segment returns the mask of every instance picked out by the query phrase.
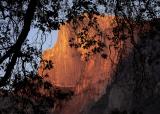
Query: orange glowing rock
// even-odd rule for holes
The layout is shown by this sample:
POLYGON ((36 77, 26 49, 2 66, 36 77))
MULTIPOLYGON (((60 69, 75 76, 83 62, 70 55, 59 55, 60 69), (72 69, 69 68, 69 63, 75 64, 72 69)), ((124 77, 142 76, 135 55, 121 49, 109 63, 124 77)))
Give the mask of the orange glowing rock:
MULTIPOLYGON (((111 76, 114 72, 119 61, 119 57, 118 53, 123 45, 123 42, 119 42, 118 46, 119 46, 118 50, 111 46, 113 42, 104 37, 106 46, 105 51, 107 54, 107 59, 103 59, 99 54, 93 55, 88 61, 84 61, 82 56, 85 52, 86 50, 82 48, 78 49, 72 48, 69 45, 69 39, 73 37, 75 37, 74 31, 72 27, 73 25, 69 23, 65 23, 67 24, 61 26, 58 35, 58 39, 53 49, 47 49, 43 54, 43 58, 48 60, 52 60, 54 64, 54 68, 50 70, 45 71, 45 73, 48 73, 49 77, 47 78, 49 81, 57 86, 68 87, 73 87, 75 90, 76 95, 73 98, 63 109, 61 112, 63 114, 79 114, 87 106, 99 99, 105 92, 105 89, 107 85, 110 81, 112 77, 111 76)), ((114 26, 115 26, 113 21, 115 17, 113 16, 104 16, 104 17, 93 15, 97 18, 98 26, 102 32, 111 35, 109 36, 113 36, 112 30, 114 26)), ((86 17, 77 28, 80 31, 83 26, 85 26, 85 23, 89 21, 88 17, 86 17)), ((126 49, 128 49, 128 54, 132 47, 129 41, 125 41, 128 43, 126 49)), ((90 35, 94 34, 95 30, 91 29, 89 32, 90 35)), ((41 75, 41 68, 39 71, 41 75)))

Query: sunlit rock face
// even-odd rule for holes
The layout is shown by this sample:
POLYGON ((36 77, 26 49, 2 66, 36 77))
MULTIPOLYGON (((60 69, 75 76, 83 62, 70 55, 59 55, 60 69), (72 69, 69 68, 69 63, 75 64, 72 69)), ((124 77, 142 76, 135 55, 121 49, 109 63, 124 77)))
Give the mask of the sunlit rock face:
MULTIPOLYGON (((83 83, 84 85, 80 84, 80 88, 84 86, 90 86, 87 84, 91 83, 89 84, 97 83, 98 81, 108 79, 109 77, 108 73, 110 73, 111 65, 111 58, 113 62, 116 61, 116 54, 115 50, 111 53, 110 54, 108 48, 105 49, 105 53, 106 51, 108 55, 109 56, 107 60, 102 58, 100 55, 95 55, 88 61, 83 60, 83 59, 82 55, 85 50, 72 48, 69 46, 69 39, 75 37, 74 31, 72 27, 72 25, 67 23, 66 25, 60 27, 60 30, 58 34, 58 39, 53 49, 49 49, 44 52, 43 57, 43 58, 48 60, 52 60, 54 64, 53 63, 54 68, 50 71, 46 71, 49 75, 49 80, 55 84, 61 86, 70 86, 74 87, 78 85, 79 83, 83 83), (90 82, 84 82, 88 80, 81 81, 86 77, 89 81, 90 82), (100 80, 96 79, 99 78, 100 80)), ((113 17, 111 16, 107 16, 109 17, 97 17, 98 22, 99 26, 103 32, 105 32, 109 34, 111 34, 112 28, 112 23, 113 17)), ((109 42, 106 37, 106 43, 107 45, 112 42, 109 42)), ((94 34, 94 30, 92 30, 90 34, 94 34)), ((87 19, 83 21, 87 21, 89 19, 87 19)), ((111 50, 113 50, 112 47, 111 50)))
MULTIPOLYGON (((83 58, 83 53, 86 51, 83 49, 78 49, 72 48, 69 46, 69 42, 70 38, 75 37, 74 31, 72 25, 67 23, 66 24, 60 27, 60 30, 58 34, 58 39, 54 47, 54 48, 46 50, 43 55, 43 58, 48 60, 52 60, 54 64, 53 63, 54 68, 48 71, 45 71, 46 74, 47 72, 49 76, 47 79, 52 83, 58 86, 73 87, 75 90, 75 94, 70 101, 65 104, 61 110, 57 111, 57 114, 83 114, 87 113, 91 106, 104 94, 107 86, 112 78, 112 74, 113 74, 116 68, 116 66, 119 61, 119 57, 118 53, 123 45, 121 41, 118 45, 120 47, 115 49, 115 48, 110 45, 112 45, 112 41, 108 40, 105 35, 103 36, 105 39, 105 43, 107 47, 105 48, 104 52, 106 52, 108 56, 106 59, 102 58, 99 54, 94 55, 87 61, 86 62, 83 58)), ((114 17, 112 16, 101 17, 99 16, 94 16, 97 18, 98 26, 102 32, 111 36, 113 35, 112 30, 114 26, 113 21, 114 17)), ((81 23, 78 28, 80 32, 82 30, 81 29, 89 19, 86 17, 81 23)), ((126 53, 126 55, 128 54, 132 47, 128 42, 128 45, 126 45, 126 49, 128 53, 126 53)), ((91 29, 89 32, 90 36, 91 35, 95 33, 95 30, 91 29)), ((38 70, 41 74, 42 69, 38 70)))
POLYGON ((53 49, 49 49, 45 51, 43 55, 44 59, 51 60, 52 60, 54 64, 53 63, 54 68, 51 70, 47 71, 47 72, 49 75, 49 77, 48 77, 50 81, 58 86, 74 86, 79 78, 81 73, 82 65, 83 67, 83 63, 84 62, 80 61, 80 54, 74 49, 70 48, 68 42, 69 38, 72 34, 71 28, 70 26, 66 24, 65 26, 61 26, 60 30, 58 34, 58 38, 56 43, 53 49))
MULTIPOLYGON (((112 73, 113 73, 115 68, 115 64, 118 63, 118 57, 117 53, 119 50, 115 50, 115 49, 111 47, 109 51, 109 47, 106 48, 105 51, 108 55, 108 59, 103 59, 99 54, 95 55, 88 60, 89 61, 84 61, 82 55, 85 50, 72 48, 69 45, 69 39, 73 37, 75 37, 74 32, 74 31, 71 24, 64 24, 66 25, 60 27, 60 30, 58 34, 58 39, 53 49, 49 49, 44 52, 43 57, 45 59, 52 60, 54 64, 54 68, 49 71, 45 71, 49 74, 48 80, 49 80, 54 84, 58 86, 73 87, 75 88, 75 96, 73 96, 72 100, 67 103, 59 113, 66 114, 78 114, 85 113, 90 106, 95 102, 105 93, 105 89, 111 78, 112 73)), ((108 17, 97 17, 98 25, 102 32, 112 35, 113 21, 114 17, 110 16, 106 16, 108 17)), ((112 42, 106 39, 106 46, 109 46, 112 42)), ((88 21, 88 19, 84 19, 84 20, 80 26, 83 26, 84 23, 88 21)), ((95 30, 90 30, 90 35, 94 34, 95 30)), ((79 27, 79 30, 81 30, 81 27, 79 27)))

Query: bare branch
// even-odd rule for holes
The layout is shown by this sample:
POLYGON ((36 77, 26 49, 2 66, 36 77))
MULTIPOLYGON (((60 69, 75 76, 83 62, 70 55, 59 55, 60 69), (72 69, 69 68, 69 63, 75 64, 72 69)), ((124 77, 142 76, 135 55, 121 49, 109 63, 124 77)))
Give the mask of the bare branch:
POLYGON ((24 25, 17 41, 14 46, 14 48, 12 48, 0 59, 0 63, 1 63, 7 58, 12 55, 10 54, 13 53, 13 56, 10 62, 7 67, 6 72, 4 76, 4 77, 1 78, 0 83, 0 87, 5 86, 7 84, 7 80, 11 77, 11 73, 13 69, 15 64, 16 64, 16 59, 17 61, 18 54, 21 50, 22 45, 26 39, 28 35, 30 28, 32 20, 34 16, 34 12, 35 12, 38 1, 39 0, 31 0, 28 6, 28 8, 24 18, 24 25))

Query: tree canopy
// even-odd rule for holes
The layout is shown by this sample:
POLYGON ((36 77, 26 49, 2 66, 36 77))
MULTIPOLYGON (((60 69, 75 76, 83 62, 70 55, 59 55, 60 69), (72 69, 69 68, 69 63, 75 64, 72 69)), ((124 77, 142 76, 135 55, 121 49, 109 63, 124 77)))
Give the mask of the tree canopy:
MULTIPOLYGON (((29 43, 27 38, 28 34, 32 27, 37 28, 43 32, 43 33, 50 32, 53 30, 58 30, 61 24, 65 24, 65 22, 71 22, 75 24, 80 20, 84 18, 82 14, 86 13, 90 16, 91 20, 94 14, 102 16, 107 15, 112 15, 121 18, 116 18, 115 21, 120 29, 115 28, 113 32, 115 36, 112 40, 116 41, 114 38, 121 40, 125 40, 126 39, 119 36, 119 31, 123 31, 124 23, 129 23, 127 29, 132 29, 133 27, 129 21, 130 20, 134 20, 135 23, 140 24, 147 20, 151 20, 159 17, 160 3, 158 0, 98 0, 0 0, 0 19, 1 23, 0 28, 0 64, 1 72, 0 87, 6 86, 8 84, 12 84, 23 79, 28 76, 36 75, 38 67, 37 61, 40 61, 41 57, 42 50, 33 45, 29 43), (30 67, 30 70, 27 70, 27 67, 30 67)), ((102 41, 99 42, 99 47, 106 48, 102 41)), ((88 40, 84 41, 92 45, 94 41, 88 40)), ((106 54, 102 54, 102 57, 106 58, 106 54)), ((96 19, 92 22, 96 23, 96 19)), ((50 62, 42 61, 48 63, 50 62)))
MULTIPOLYGON (((136 24, 143 28, 143 24, 148 20, 153 28, 150 34, 142 31, 140 35, 144 43, 146 39, 147 41, 146 35, 154 35, 154 31, 160 31, 160 22, 159 18, 160 14, 160 0, 0 0, 0 88, 4 87, 14 89, 15 91, 22 92, 24 97, 26 95, 30 97, 40 96, 40 105, 43 100, 51 101, 48 96, 41 96, 37 90, 37 86, 44 89, 56 89, 51 87, 50 83, 43 80, 43 76, 41 77, 37 76, 37 71, 39 67, 40 62, 45 65, 44 70, 53 68, 52 61, 44 60, 41 58, 42 52, 42 47, 38 45, 37 41, 35 44, 29 42, 29 39, 27 38, 29 31, 33 28, 40 30, 43 34, 50 33, 54 30, 60 29, 60 25, 63 25, 68 22, 73 24, 75 30, 79 22, 85 18, 85 13, 89 17, 89 21, 87 26, 92 27, 97 31, 97 35, 100 36, 102 35, 101 31, 95 26, 97 22, 93 15, 103 16, 110 15, 116 16, 114 21, 117 26, 113 30, 114 36, 110 38, 114 43, 115 49, 118 41, 124 41, 129 38, 135 49, 135 53, 139 53, 138 57, 139 55, 143 60, 143 57, 148 55, 143 54, 141 46, 145 48, 144 44, 138 46, 134 40, 133 30, 136 24), (125 32, 127 28, 129 35, 128 37, 125 32), (32 92, 32 96, 28 95, 32 92), (26 87, 24 89, 22 85, 26 87)), ((88 28, 83 28, 80 33, 76 33, 77 37, 71 38, 70 42, 70 46, 76 48, 84 48, 90 50, 91 47, 95 46, 92 50, 86 53, 86 60, 89 59, 90 53, 97 54, 101 54, 102 58, 106 59, 107 54, 103 52, 103 49, 107 47, 101 39, 88 38, 87 35, 88 28), (80 42, 76 42, 75 38, 79 38, 80 42)), ((138 64, 138 61, 134 61, 135 69, 135 94, 143 89, 138 89, 144 85, 148 86, 148 82, 144 80, 144 69, 143 64, 138 64), (142 82, 147 82, 145 84, 142 82)), ((51 99, 52 97, 55 103, 56 99, 61 100, 69 97, 74 94, 71 90, 69 93, 64 93, 58 89, 53 93, 49 90, 48 94, 52 94, 51 99)), ((150 63, 160 56, 153 56, 149 61, 150 63)), ((47 40, 44 36, 41 40, 47 40)))

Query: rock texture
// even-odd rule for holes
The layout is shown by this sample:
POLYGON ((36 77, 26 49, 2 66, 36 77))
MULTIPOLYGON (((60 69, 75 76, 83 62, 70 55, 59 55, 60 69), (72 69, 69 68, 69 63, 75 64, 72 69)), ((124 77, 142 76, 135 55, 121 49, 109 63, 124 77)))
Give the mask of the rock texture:
MULTIPOLYGON (((133 103, 134 99, 133 90, 135 89, 128 88, 128 84, 126 80, 130 77, 134 77, 135 76, 132 64, 133 60, 134 62, 133 55, 133 47, 130 42, 131 41, 126 40, 125 42, 119 42, 118 49, 109 46, 113 43, 106 38, 104 43, 108 46, 105 49, 105 51, 108 55, 107 59, 104 59, 98 54, 91 57, 88 61, 84 61, 82 54, 86 50, 72 48, 69 46, 69 42, 70 38, 75 37, 74 31, 71 24, 66 23, 65 25, 61 26, 58 35, 58 39, 54 47, 54 48, 46 50, 43 55, 43 59, 52 60, 54 64, 54 69, 48 70, 43 73, 48 73, 49 76, 47 78, 49 81, 57 86, 70 87, 74 88, 75 94, 69 102, 65 103, 61 110, 56 110, 57 114, 109 114, 112 110, 117 109, 122 111, 124 110, 131 111, 130 107, 132 107, 137 103, 133 103), (121 50, 124 45, 125 47, 125 51, 120 62, 119 55, 118 55, 121 50), (112 79, 116 74, 119 78, 112 84, 110 83, 112 79), (119 66, 124 69, 115 74, 115 72, 119 66)), ((110 35, 111 36, 113 35, 112 30, 114 26, 113 22, 114 16, 108 16, 104 17, 94 16, 97 18, 98 26, 102 32, 110 35)), ((139 39, 138 34, 140 30, 138 27, 134 27, 136 31, 133 31, 135 37, 136 42, 142 43, 136 39, 139 39)), ((90 19, 85 18, 83 22, 79 25, 78 30, 80 31, 82 26, 85 26, 85 23, 90 19)), ((95 30, 90 30, 89 32, 91 35, 94 34, 95 30)), ((43 69, 39 69, 40 75, 43 69)), ((148 71, 152 73, 154 71, 148 71)), ((145 49, 148 50, 148 48, 145 49)), ((139 57, 139 55, 136 56, 139 57)), ((137 59, 140 60, 140 58, 137 59)), ((105 37, 107 36, 102 36, 105 37)))
MULTIPOLYGON (((52 70, 48 71, 46 71, 49 75, 49 80, 51 80, 54 84, 62 86, 74 86, 78 84, 81 79, 85 74, 88 78, 91 77, 94 81, 98 80, 95 78, 99 76, 97 75, 107 75, 108 72, 111 65, 111 61, 102 59, 100 56, 96 56, 87 62, 82 59, 81 54, 85 50, 78 50, 70 47, 69 44, 69 39, 75 36, 71 24, 65 24, 65 26, 61 26, 58 35, 58 39, 53 49, 49 49, 44 52, 43 57, 43 58, 48 60, 52 60, 54 64, 54 68, 52 70)), ((111 32, 111 31, 107 30, 112 28, 111 24, 113 17, 109 16, 111 17, 104 17, 98 18, 98 21, 102 30, 104 31, 111 32)), ((116 58, 116 56, 114 56, 115 52, 113 52, 112 57, 111 57, 113 60, 114 62, 116 58)), ((104 76, 100 77, 102 78, 103 77, 104 79, 104 76)), ((107 40, 106 43, 108 42, 107 40)))
MULTIPOLYGON (((82 52, 86 50, 71 48, 69 45, 69 39, 75 36, 74 33, 73 29, 71 24, 64 24, 66 25, 60 27, 60 30, 58 34, 58 39, 53 49, 49 49, 45 51, 43 55, 44 59, 51 60, 52 60, 54 64, 54 68, 48 71, 44 71, 49 74, 48 80, 49 80, 54 84, 58 86, 73 87, 75 88, 75 92, 76 94, 72 99, 71 101, 67 103, 61 113, 64 114, 74 114, 85 113, 83 112, 87 110, 84 108, 91 106, 91 104, 99 99, 105 92, 105 88, 107 84, 108 84, 111 77, 110 77, 113 72, 114 67, 113 62, 116 64, 118 59, 117 56, 117 51, 120 51, 111 48, 112 53, 111 54, 108 47, 105 50, 109 57, 107 59, 103 59, 99 54, 95 55, 90 59, 88 61, 84 61, 82 56, 82 52)), ((96 15, 97 21, 98 19, 99 28, 105 33, 112 35, 113 21, 114 17, 110 16, 104 17, 97 17, 96 15)), ((105 42, 107 46, 112 43, 107 39, 107 37, 105 42)), ((81 24, 84 24, 80 26, 85 26, 84 22, 90 20, 86 18, 81 24)), ((94 34, 94 30, 89 30, 90 34, 94 34)), ((81 30, 80 27, 79 30, 81 30)))
MULTIPOLYGON (((121 59, 118 64, 117 67, 118 68, 117 73, 112 77, 116 76, 117 77, 112 83, 112 84, 107 86, 106 88, 106 92, 90 109, 88 113, 89 114, 100 114, 98 113, 105 114, 118 113, 118 111, 122 113, 137 114, 137 113, 142 114, 159 114, 160 112, 159 108, 160 109, 159 86, 160 79, 159 76, 159 70, 160 66, 159 61, 160 61, 159 57, 160 47, 160 32, 157 30, 160 30, 156 27, 155 23, 159 22, 158 18, 157 20, 153 20, 156 22, 149 21, 151 22, 146 22, 154 25, 150 26, 145 23, 146 24, 145 28, 152 28, 151 30, 146 33, 144 37, 137 36, 138 41, 135 46, 126 57, 121 59)), ((134 29, 137 30, 139 29, 134 29)))

